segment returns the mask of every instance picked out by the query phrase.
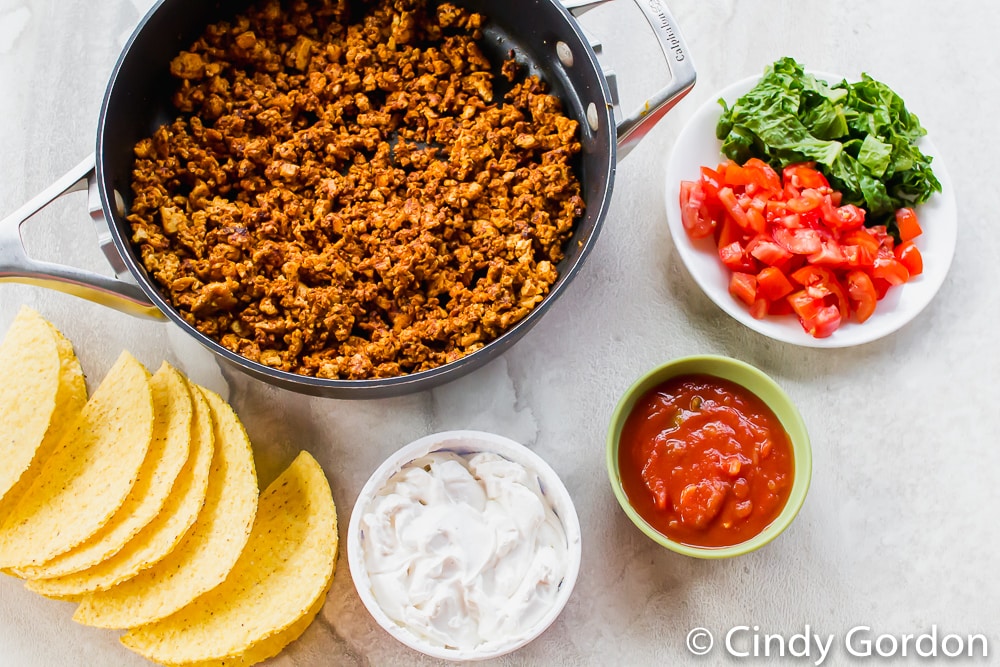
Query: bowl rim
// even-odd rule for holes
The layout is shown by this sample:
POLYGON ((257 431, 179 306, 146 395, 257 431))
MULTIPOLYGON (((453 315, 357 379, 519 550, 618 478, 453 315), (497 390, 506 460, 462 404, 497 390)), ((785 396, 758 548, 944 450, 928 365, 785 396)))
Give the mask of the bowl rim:
POLYGON ((801 509, 811 484, 812 468, 812 449, 805 423, 793 401, 774 379, 753 365, 732 357, 710 354, 700 354, 671 359, 641 374, 622 395, 613 412, 608 427, 606 446, 606 462, 610 484, 621 508, 633 523, 654 542, 677 553, 703 559, 724 559, 750 553, 770 543, 790 525, 801 509), (794 463, 794 479, 787 502, 779 515, 759 533, 746 541, 726 547, 702 547, 683 544, 671 539, 649 524, 632 506, 622 486, 618 469, 619 437, 625 421, 639 399, 654 387, 673 377, 689 374, 704 374, 734 382, 757 396, 775 413, 788 435, 792 448, 794 463), (746 386, 749 380, 755 387, 746 386))
POLYGON ((485 431, 469 430, 452 430, 429 434, 401 447, 385 459, 370 476, 357 496, 348 526, 347 543, 348 564, 355 587, 365 607, 378 624, 397 640, 410 648, 435 658, 451 661, 478 661, 496 658, 521 648, 541 635, 558 617, 571 596, 579 575, 582 559, 582 532, 573 500, 561 479, 546 461, 526 446, 507 437, 485 431), (536 474, 541 488, 561 522, 567 539, 567 568, 553 605, 533 628, 519 637, 492 645, 487 648, 459 649, 437 646, 391 619, 384 611, 372 592, 363 554, 361 519, 374 498, 392 475, 417 458, 436 451, 450 451, 462 454, 493 452, 523 465, 536 474))

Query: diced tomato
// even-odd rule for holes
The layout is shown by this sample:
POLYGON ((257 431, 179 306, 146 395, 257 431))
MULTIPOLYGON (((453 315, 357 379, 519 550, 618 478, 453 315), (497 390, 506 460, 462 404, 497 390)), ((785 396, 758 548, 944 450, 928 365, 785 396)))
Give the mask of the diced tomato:
POLYGON ((804 227, 801 214, 796 213, 793 213, 785 215, 772 215, 771 220, 775 227, 783 227, 787 229, 800 229, 804 227))
POLYGON ((729 216, 725 216, 721 225, 716 227, 717 234, 716 243, 720 248, 742 240, 744 232, 729 216))
POLYGON ((800 216, 802 226, 819 230, 829 233, 831 231, 825 227, 819 207, 816 209, 804 213, 800 216))
POLYGON ((819 250, 809 255, 807 259, 809 263, 836 267, 840 267, 847 264, 847 257, 841 248, 840 244, 833 240, 823 239, 819 250))
POLYGON ((912 208, 906 207, 897 210, 895 216, 897 229, 901 241, 909 241, 923 233, 915 212, 912 208))
POLYGON ((809 295, 806 290, 792 293, 787 299, 804 329, 813 336, 817 338, 824 338, 830 336, 840 326, 842 319, 840 310, 835 305, 825 305, 823 300, 809 295))
POLYGON ((789 315, 793 313, 792 307, 786 298, 768 302, 768 315, 777 316, 789 315))
POLYGON ((905 240, 893 250, 895 256, 907 269, 910 277, 921 274, 923 270, 923 265, 922 256, 919 250, 912 240, 905 240))
POLYGON ((723 179, 719 172, 704 165, 700 170, 701 174, 701 182, 706 193, 711 198, 717 198, 719 189, 722 187, 723 179))
POLYGON ((812 265, 807 265, 790 274, 791 279, 804 287, 807 294, 823 301, 824 305, 836 305, 843 319, 850 317, 850 303, 844 288, 834 272, 824 267, 812 265))
POLYGON ((770 301, 768 299, 758 296, 750 307, 750 315, 755 319, 761 320, 768 314, 770 301))
POLYGON ((806 265, 808 256, 795 254, 791 259, 777 266, 781 268, 786 275, 789 275, 796 270, 806 265))
POLYGON ((781 180, 777 172, 766 163, 757 158, 750 158, 744 166, 751 174, 754 183, 764 190, 773 193, 780 192, 782 188, 781 180))
POLYGON ((850 231, 842 235, 840 241, 843 246, 854 245, 865 248, 873 258, 878 251, 880 244, 880 240, 865 228, 850 231))
POLYGON ((747 253, 745 249, 740 242, 735 241, 725 246, 720 246, 718 250, 720 258, 725 266, 732 271, 743 272, 756 272, 757 263, 755 259, 747 253))
POLYGON ((880 278, 886 281, 893 286, 898 286, 903 284, 909 280, 910 275, 906 266, 894 257, 886 257, 880 256, 876 258, 872 272, 872 278, 880 278))
POLYGON ((823 174, 814 168, 814 163, 800 163, 785 167, 782 176, 786 184, 790 182, 797 188, 817 188, 824 187, 829 188, 829 182, 823 174))
POLYGON ((895 244, 895 240, 889 233, 885 225, 866 227, 867 232, 876 239, 880 247, 884 247, 892 250, 895 244))
POLYGON ((875 286, 868 274, 861 270, 851 270, 847 276, 847 287, 856 320, 861 323, 867 320, 874 312, 878 297, 875 286))
POLYGON ((758 293, 768 300, 773 301, 779 300, 786 296, 793 291, 794 287, 787 277, 779 268, 772 266, 768 266, 761 270, 757 275, 757 287, 758 293))
POLYGON ((875 254, 866 247, 857 245, 842 245, 841 248, 845 256, 847 266, 851 268, 870 268, 874 265, 875 254))
POLYGON ((772 231, 772 235, 775 241, 790 253, 797 254, 810 254, 820 251, 822 243, 822 238, 818 230, 805 228, 796 228, 790 229, 785 227, 777 226, 772 231))
POLYGON ((815 338, 826 338, 833 334, 836 329, 840 327, 842 320, 841 313, 836 306, 824 306, 815 317, 807 320, 801 320, 802 327, 815 338))
POLYGON ((811 319, 815 317, 823 307, 822 300, 810 295, 803 289, 788 295, 786 299, 793 311, 800 319, 811 319))
POLYGON ((792 198, 787 201, 788 208, 795 213, 804 213, 815 210, 821 206, 824 200, 822 195, 815 189, 808 188, 801 191, 800 196, 792 198))
POLYGON ((778 244, 771 238, 764 234, 757 234, 747 245, 746 249, 751 255, 765 264, 772 266, 779 265, 788 260, 792 257, 792 253, 787 250, 778 244))
POLYGON ((729 290, 732 295, 743 302, 748 306, 753 304, 756 298, 757 288, 757 280, 755 276, 751 274, 742 272, 734 272, 731 277, 730 281, 729 290))
POLYGON ((724 166, 724 180, 727 186, 746 186, 753 182, 750 172, 730 159, 724 166))
POLYGON ((787 201, 794 199, 800 195, 801 191, 800 187, 793 185, 791 180, 786 179, 784 182, 783 191, 782 195, 787 205, 787 201))
POLYGON ((725 186, 720 189, 718 195, 718 199, 724 208, 742 229, 749 229, 750 225, 746 211, 740 206, 732 187, 725 186))
MULTIPOLYGON (((779 217, 783 217, 789 214, 787 205, 785 201, 781 199, 770 199, 767 203, 767 211, 768 220, 770 221, 774 218, 779 217)), ((793 226, 799 226, 798 224, 793 226)))
POLYGON ((885 297, 892 285, 885 279, 872 276, 871 278, 873 285, 875 288, 877 300, 881 300, 885 297))
POLYGON ((856 229, 863 227, 865 219, 865 214, 864 210, 852 204, 848 204, 837 207, 833 206, 832 201, 824 202, 829 205, 824 208, 824 220, 834 229, 840 231, 844 231, 856 229))
POLYGON ((751 205, 746 211, 748 221, 750 230, 756 233, 763 233, 766 229, 766 221, 764 216, 761 211, 751 205))
POLYGON ((865 226, 866 210, 843 202, 842 194, 832 189, 824 175, 811 162, 787 166, 780 175, 760 159, 751 159, 741 166, 730 160, 714 168, 702 167, 699 182, 682 182, 680 197, 683 225, 691 238, 714 237, 720 259, 731 272, 729 291, 747 306, 752 317, 761 318, 771 315, 796 315, 807 332, 816 337, 826 337, 852 316, 860 323, 869 319, 888 290, 923 272, 922 255, 911 239, 921 232, 912 208, 899 210, 891 232, 885 225, 865 226))
POLYGON ((682 223, 689 235, 693 238, 702 238, 712 233, 715 225, 714 221, 703 216, 703 211, 706 200, 706 195, 700 181, 696 182, 685 181, 680 184, 680 203, 682 223))

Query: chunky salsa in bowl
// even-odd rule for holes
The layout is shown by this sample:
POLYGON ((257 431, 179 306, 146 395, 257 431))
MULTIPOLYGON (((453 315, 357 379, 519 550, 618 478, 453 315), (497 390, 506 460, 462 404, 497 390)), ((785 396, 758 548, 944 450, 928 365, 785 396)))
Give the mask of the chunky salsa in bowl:
POLYGON ((752 366, 728 357, 698 356, 671 361, 645 374, 628 390, 617 406, 609 428, 607 462, 613 489, 627 515, 644 532, 663 546, 684 554, 706 558, 730 557, 754 550, 771 541, 789 525, 803 503, 811 478, 811 449, 803 420, 786 394, 768 376, 752 366))

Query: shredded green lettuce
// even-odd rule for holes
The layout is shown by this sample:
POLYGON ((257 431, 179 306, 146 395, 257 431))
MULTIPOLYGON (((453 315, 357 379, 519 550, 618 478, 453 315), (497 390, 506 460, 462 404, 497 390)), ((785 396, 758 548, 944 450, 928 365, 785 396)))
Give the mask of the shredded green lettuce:
POLYGON ((894 230, 894 213, 899 208, 921 204, 942 187, 930 167, 932 158, 919 151, 917 141, 927 133, 915 115, 907 110, 902 99, 886 85, 864 74, 859 82, 849 83, 845 80, 832 85, 805 72, 803 66, 787 56, 768 66, 758 84, 729 107, 722 99, 723 112, 716 129, 724 155, 743 165, 752 156, 763 160, 779 171, 789 164, 811 161, 843 195, 843 202, 865 207, 867 225, 885 224, 894 230))

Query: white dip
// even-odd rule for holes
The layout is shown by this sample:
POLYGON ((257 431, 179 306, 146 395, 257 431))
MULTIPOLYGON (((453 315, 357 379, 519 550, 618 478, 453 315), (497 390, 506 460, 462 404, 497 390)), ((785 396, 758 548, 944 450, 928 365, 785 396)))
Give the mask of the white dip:
POLYGON ((536 475, 518 464, 490 452, 463 456, 448 452, 435 452, 412 462, 390 478, 384 489, 375 497, 362 519, 364 560, 371 580, 373 595, 390 618, 436 645, 464 650, 504 643, 524 637, 552 606, 567 567, 567 540, 561 523, 540 490, 536 475))

